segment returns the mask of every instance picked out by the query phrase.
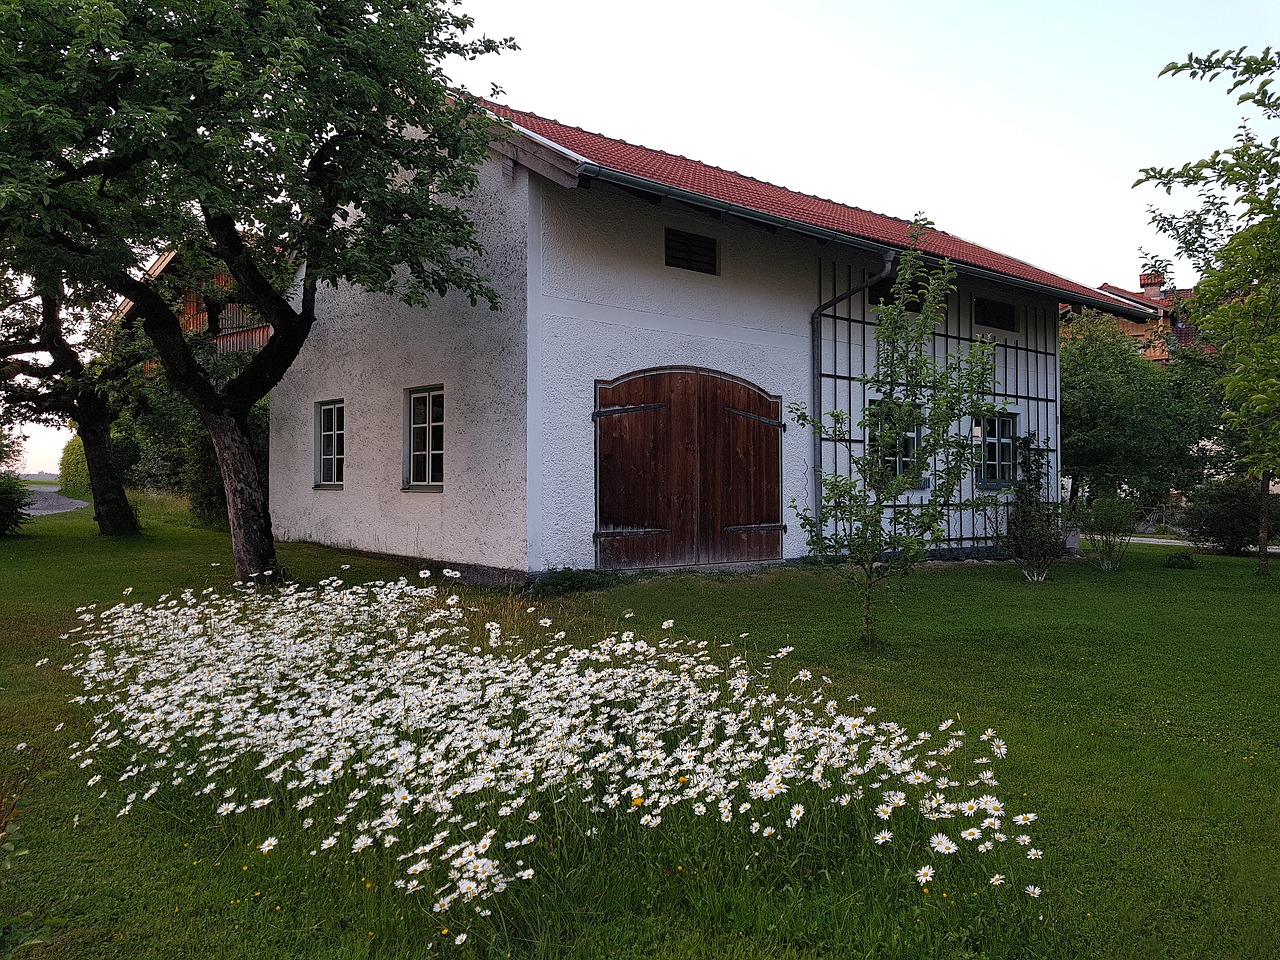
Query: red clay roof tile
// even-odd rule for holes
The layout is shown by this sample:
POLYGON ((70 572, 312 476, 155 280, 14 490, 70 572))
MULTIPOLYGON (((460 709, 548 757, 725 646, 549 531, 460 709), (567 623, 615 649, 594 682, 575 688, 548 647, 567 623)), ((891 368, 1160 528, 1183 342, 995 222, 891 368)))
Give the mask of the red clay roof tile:
MULTIPOLYGON (((908 247, 911 222, 801 193, 677 155, 632 144, 492 102, 483 104, 498 116, 600 166, 635 177, 783 219, 898 248, 908 247)), ((1107 294, 942 231, 931 228, 922 246, 928 252, 964 264, 1036 284, 1063 294, 1107 302, 1113 301, 1107 294)))

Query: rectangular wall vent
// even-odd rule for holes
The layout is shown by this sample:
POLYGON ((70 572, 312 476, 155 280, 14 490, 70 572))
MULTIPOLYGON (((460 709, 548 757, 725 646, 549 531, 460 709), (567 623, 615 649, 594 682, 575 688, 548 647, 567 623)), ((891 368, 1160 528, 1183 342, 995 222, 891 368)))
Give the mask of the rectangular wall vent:
POLYGON ((714 275, 719 275, 718 241, 714 238, 667 228, 665 232, 665 262, 666 266, 714 275))

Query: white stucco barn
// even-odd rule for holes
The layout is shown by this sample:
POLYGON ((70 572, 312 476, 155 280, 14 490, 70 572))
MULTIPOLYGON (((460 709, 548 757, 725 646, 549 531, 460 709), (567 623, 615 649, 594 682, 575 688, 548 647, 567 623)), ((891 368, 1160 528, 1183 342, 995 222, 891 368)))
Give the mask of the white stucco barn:
MULTIPOLYGON (((453 296, 420 310, 352 288, 330 294, 304 350, 271 398, 271 510, 279 537, 524 572, 559 567, 634 567, 772 560, 802 556, 807 547, 789 502, 812 503, 817 450, 809 433, 785 422, 789 402, 849 410, 857 420, 866 401, 853 379, 873 358, 876 291, 864 288, 908 242, 908 222, 802 195, 740 175, 493 105, 512 130, 483 166, 470 207, 486 252, 482 266, 503 303, 498 313, 453 296)), ((989 426, 979 478, 1012 480, 1012 436, 1031 431, 1057 449, 1058 321, 1060 302, 1126 309, 1108 295, 935 230, 925 250, 951 259, 960 273, 945 327, 935 334, 939 357, 986 336, 997 343, 997 397, 1009 413, 989 426)), ((955 516, 947 544, 972 544, 982 537, 971 518, 955 516)))

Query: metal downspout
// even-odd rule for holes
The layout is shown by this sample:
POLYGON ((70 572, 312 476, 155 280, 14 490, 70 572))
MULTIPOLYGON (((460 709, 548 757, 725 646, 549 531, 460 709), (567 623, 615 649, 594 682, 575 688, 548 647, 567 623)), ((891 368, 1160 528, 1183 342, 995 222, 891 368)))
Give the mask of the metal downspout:
MULTIPOLYGON (((883 254, 884 266, 879 274, 856 285, 838 296, 819 305, 811 314, 811 416, 821 423, 822 411, 821 358, 821 318, 823 313, 858 294, 891 275, 898 255, 898 250, 886 250, 883 254)), ((821 524, 822 468, 822 439, 819 430, 813 430, 813 477, 812 481, 813 503, 813 513, 816 521, 821 524)))

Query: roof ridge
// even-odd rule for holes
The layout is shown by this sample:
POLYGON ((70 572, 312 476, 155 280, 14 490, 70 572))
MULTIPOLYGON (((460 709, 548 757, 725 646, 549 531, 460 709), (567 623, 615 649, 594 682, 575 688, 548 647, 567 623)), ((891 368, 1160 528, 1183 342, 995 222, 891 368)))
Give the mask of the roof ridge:
MULTIPOLYGON (((914 221, 816 194, 798 190, 732 169, 660 148, 634 142, 597 131, 591 130, 576 124, 566 123, 555 118, 481 98, 481 102, 509 113, 533 117, 545 122, 592 137, 596 137, 629 147, 712 170, 791 194, 842 207, 910 226, 914 221)), ((934 233, 962 240, 959 236, 931 225, 928 229, 934 233)))
MULTIPOLYGON (((591 165, 629 177, 658 184, 793 223, 890 248, 909 249, 913 244, 910 233, 912 221, 807 193, 678 154, 613 137, 484 98, 477 98, 477 103, 495 117, 591 165)), ((947 259, 959 267, 988 272, 1013 283, 1029 283, 1040 289, 1068 294, 1092 304, 1150 312, 1151 308, 1064 277, 1048 269, 930 225, 918 246, 929 255, 947 259)))

